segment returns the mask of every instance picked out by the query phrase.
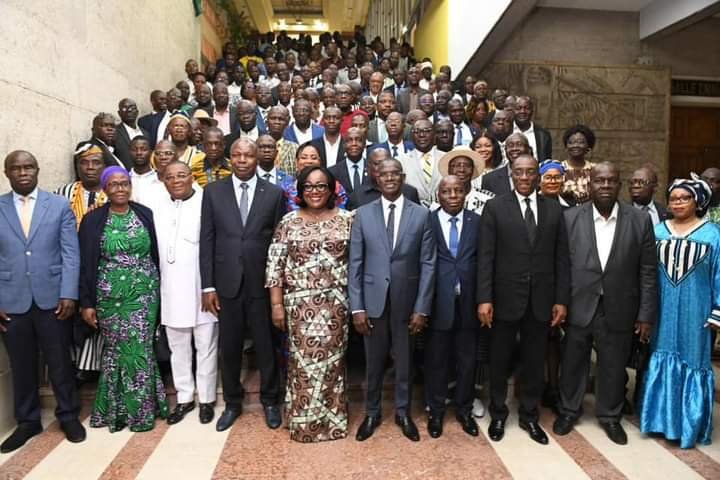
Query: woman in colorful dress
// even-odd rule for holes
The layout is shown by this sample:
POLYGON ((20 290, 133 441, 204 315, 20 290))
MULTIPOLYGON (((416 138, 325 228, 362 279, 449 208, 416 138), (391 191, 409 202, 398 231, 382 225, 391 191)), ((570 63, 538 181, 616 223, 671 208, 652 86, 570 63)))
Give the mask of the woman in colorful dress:
POLYGON ((584 203, 590 199, 589 190, 590 174, 595 164, 586 159, 586 155, 590 154, 595 145, 595 136, 592 130, 586 126, 578 124, 566 130, 563 135, 562 139, 569 157, 561 164, 565 170, 565 181, 562 196, 569 202, 577 204, 584 203))
POLYGON ((130 201, 131 185, 127 171, 121 167, 108 167, 102 174, 101 183, 108 200, 107 204, 92 211, 83 218, 79 232, 81 252, 80 304, 83 320, 102 335, 104 344, 99 382, 90 421, 91 427, 108 427, 112 433, 128 426, 131 431, 147 431, 153 428, 156 416, 167 417, 168 405, 153 347, 158 318, 159 294, 158 252, 152 213, 148 208, 130 201))
POLYGON ((697 443, 710 445, 713 424, 712 417, 714 398, 714 376, 711 361, 711 330, 720 326, 720 230, 716 225, 704 218, 712 195, 709 185, 698 177, 675 180, 668 190, 668 207, 674 217, 655 226, 657 246, 660 298, 660 318, 651 341, 651 355, 645 379, 640 419, 642 432, 661 434, 668 440, 679 440, 681 448, 691 448, 697 443))
POLYGON ((347 402, 345 390, 345 356, 349 332, 347 286, 348 253, 352 214, 336 207, 335 190, 336 180, 325 167, 313 166, 301 170, 298 179, 299 209, 286 215, 277 227, 269 252, 266 274, 266 286, 270 289, 273 325, 289 334, 289 360, 287 377, 286 416, 291 439, 304 443, 338 439, 346 437, 348 425, 347 402))

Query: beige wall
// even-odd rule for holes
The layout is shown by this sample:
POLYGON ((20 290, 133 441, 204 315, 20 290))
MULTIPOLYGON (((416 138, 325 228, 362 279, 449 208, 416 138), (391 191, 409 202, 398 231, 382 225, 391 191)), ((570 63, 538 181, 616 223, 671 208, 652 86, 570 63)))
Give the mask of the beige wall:
MULTIPOLYGON (((34 153, 41 164, 40 183, 45 189, 53 189, 71 179, 71 154, 77 142, 89 138, 91 120, 100 110, 116 113, 118 100, 127 96, 135 99, 143 112, 149 111, 149 92, 154 89, 168 89, 185 76, 184 63, 187 58, 198 58, 200 45, 200 20, 195 18, 191 0, 131 0, 113 1, 91 0, 79 1, 57 0, 0 0, 0 97, 4 101, 0 118, 0 159, 14 149, 25 149, 34 153)), ((0 348, 0 433, 12 425, 12 403, 9 369, 4 347, 0 348)), ((0 180, 0 193, 8 192, 9 187, 4 174, 0 180)))

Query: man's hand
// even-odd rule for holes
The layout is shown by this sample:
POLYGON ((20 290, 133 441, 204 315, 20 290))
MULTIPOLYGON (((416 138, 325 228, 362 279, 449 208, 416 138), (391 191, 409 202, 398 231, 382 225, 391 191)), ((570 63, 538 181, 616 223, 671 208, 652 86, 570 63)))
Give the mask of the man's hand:
POLYGON ((477 315, 482 327, 492 328, 493 314, 494 312, 492 303, 483 303, 478 305, 477 315))
POLYGON ((372 325, 369 321, 367 314, 367 312, 363 311, 361 312, 357 312, 352 314, 353 324, 355 328, 361 335, 365 336, 370 334, 372 329, 372 325))
POLYGON ((644 322, 635 322, 635 333, 639 335, 640 343, 649 343, 650 339, 650 335, 652 326, 650 323, 644 322))
POLYGON ((276 304, 271 307, 271 317, 273 325, 277 328, 282 331, 286 331, 285 312, 284 306, 281 304, 276 304))
POLYGON ((0 332, 6 332, 7 328, 3 324, 2 322, 10 322, 10 318, 4 311, 0 311, 0 332))
POLYGON ((413 313, 410 318, 409 327, 410 335, 415 335, 421 332, 425 328, 427 321, 427 317, 419 313, 413 313))
POLYGON ((94 329, 98 328, 97 322, 97 318, 96 309, 92 308, 83 308, 81 311, 81 315, 84 321, 90 326, 94 329))
POLYGON ((219 298, 216 292, 203 292, 202 295, 202 311, 209 312, 217 317, 219 316, 220 306, 219 298))
POLYGON ((567 306, 559 304, 555 304, 552 308, 552 316, 551 327, 555 327, 561 325, 565 322, 567 314, 567 306))
POLYGON ((76 311, 76 304, 74 300, 66 299, 60 299, 59 303, 56 309, 55 314, 59 320, 65 320, 71 317, 76 311))

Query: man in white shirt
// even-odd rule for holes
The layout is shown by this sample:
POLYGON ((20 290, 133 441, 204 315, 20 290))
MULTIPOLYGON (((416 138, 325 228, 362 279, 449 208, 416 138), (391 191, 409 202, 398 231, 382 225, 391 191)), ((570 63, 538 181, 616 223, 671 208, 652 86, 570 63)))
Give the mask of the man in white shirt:
POLYGON ((115 154, 126 167, 132 166, 129 150, 130 142, 133 138, 141 135, 148 136, 148 132, 138 126, 137 121, 139 112, 135 101, 129 98, 123 98, 118 105, 118 112, 121 122, 116 125, 114 142, 115 154))
POLYGON ((461 101, 454 99, 450 99, 448 102, 448 110, 449 116, 454 128, 454 146, 468 146, 472 140, 472 132, 466 121, 465 109, 461 101))
POLYGON ((157 185, 163 183, 158 179, 157 174, 150 164, 150 159, 151 151, 148 138, 141 136, 133 139, 130 144, 130 153, 133 167, 130 171, 130 177, 132 185, 132 198, 134 201, 148 205, 152 196, 152 191, 157 185))
POLYGON ((417 189, 420 201, 423 206, 429 207, 435 199, 435 192, 441 179, 438 168, 439 160, 445 153, 434 147, 435 139, 433 125, 427 120, 417 120, 413 127, 413 141, 415 148, 399 158, 406 176, 406 182, 417 189))
POLYGON ((258 157, 257 176, 262 179, 276 185, 280 186, 288 175, 276 166, 275 162, 277 155, 277 148, 275 139, 267 133, 258 137, 256 142, 258 153, 258 157))

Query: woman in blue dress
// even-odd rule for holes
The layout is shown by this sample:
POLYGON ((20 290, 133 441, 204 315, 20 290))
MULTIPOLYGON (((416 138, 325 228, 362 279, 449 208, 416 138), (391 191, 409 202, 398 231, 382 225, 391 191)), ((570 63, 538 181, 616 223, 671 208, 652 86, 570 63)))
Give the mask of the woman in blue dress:
POLYGON ((703 218, 708 207, 711 195, 710 187, 695 175, 691 180, 678 179, 668 188, 668 205, 673 218, 657 225, 655 231, 657 246, 660 299, 660 320, 651 342, 651 357, 645 380, 641 414, 641 432, 661 434, 668 440, 679 440, 681 448, 692 448, 696 443, 707 444, 711 443, 714 378, 710 355, 711 351, 710 334, 713 321, 720 321, 720 228, 703 218))

